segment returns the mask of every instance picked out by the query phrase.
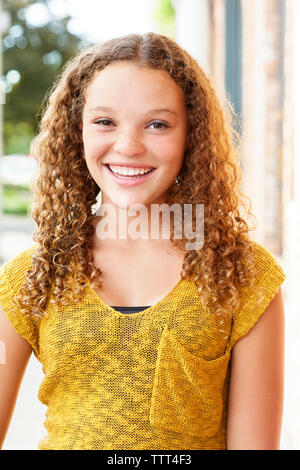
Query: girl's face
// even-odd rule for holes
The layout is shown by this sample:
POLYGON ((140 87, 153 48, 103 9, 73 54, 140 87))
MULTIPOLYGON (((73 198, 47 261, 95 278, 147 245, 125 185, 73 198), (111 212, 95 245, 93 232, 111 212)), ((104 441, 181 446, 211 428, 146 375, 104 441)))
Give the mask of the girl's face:
POLYGON ((102 203, 110 203, 123 208, 136 203, 147 205, 154 203, 158 204, 164 202, 168 190, 182 167, 187 135, 187 116, 184 96, 183 92, 166 71, 156 70, 130 63, 117 62, 111 64, 97 74, 86 90, 81 127, 86 163, 91 175, 102 191, 102 203), (152 169, 147 175, 139 176, 141 171, 152 169), (122 196, 126 196, 126 206, 120 202, 122 196), (131 172, 139 172, 137 176, 130 176, 131 172), (127 170, 128 176, 123 174, 127 170))

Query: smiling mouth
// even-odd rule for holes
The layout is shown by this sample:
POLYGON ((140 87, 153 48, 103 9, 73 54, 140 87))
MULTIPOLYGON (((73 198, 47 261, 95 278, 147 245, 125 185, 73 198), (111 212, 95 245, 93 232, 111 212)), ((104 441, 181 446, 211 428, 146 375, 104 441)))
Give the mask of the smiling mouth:
POLYGON ((119 178, 126 179, 136 179, 145 177, 147 175, 155 170, 155 168, 149 168, 151 169, 145 171, 142 173, 135 173, 137 170, 142 171, 142 168, 126 167, 127 169, 128 174, 123 174, 117 171, 114 171, 110 168, 109 164, 104 164, 113 175, 119 178))

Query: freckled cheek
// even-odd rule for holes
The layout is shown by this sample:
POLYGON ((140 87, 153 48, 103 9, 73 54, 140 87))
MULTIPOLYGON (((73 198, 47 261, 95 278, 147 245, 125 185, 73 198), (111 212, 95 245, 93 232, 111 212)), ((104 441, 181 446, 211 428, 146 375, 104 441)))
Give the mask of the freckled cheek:
POLYGON ((175 140, 172 142, 167 142, 159 147, 159 149, 157 155, 159 155, 159 159, 166 165, 180 165, 183 160, 183 150, 182 145, 180 141, 175 140))
POLYGON ((105 139, 93 136, 89 136, 89 137, 83 140, 85 153, 86 158, 90 160, 91 161, 96 161, 107 153, 110 147, 109 143, 105 140, 105 139))

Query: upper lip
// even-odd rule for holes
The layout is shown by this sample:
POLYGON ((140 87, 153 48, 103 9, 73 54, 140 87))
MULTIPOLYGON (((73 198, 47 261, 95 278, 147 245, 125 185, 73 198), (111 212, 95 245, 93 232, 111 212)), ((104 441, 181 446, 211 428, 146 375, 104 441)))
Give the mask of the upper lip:
POLYGON ((117 166, 123 167, 140 168, 155 168, 150 165, 145 165, 132 163, 128 164, 124 163, 118 163, 107 162, 109 163, 104 163, 104 165, 117 166))

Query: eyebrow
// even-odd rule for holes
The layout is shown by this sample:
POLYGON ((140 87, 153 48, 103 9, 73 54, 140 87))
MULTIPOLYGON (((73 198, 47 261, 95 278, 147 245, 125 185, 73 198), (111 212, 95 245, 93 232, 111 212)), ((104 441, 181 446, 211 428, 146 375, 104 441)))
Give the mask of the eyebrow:
MULTIPOLYGON (((156 113, 168 113, 178 117, 178 113, 176 111, 166 108, 157 108, 155 109, 150 110, 145 114, 156 113)), ((97 107, 90 108, 90 111, 95 112, 99 111, 110 112, 114 112, 113 108, 108 107, 104 106, 95 106, 97 107)))

